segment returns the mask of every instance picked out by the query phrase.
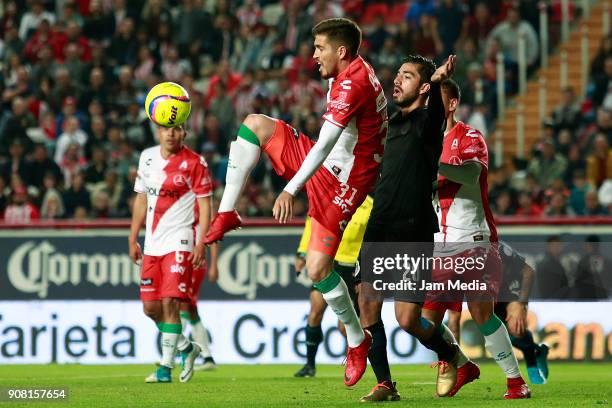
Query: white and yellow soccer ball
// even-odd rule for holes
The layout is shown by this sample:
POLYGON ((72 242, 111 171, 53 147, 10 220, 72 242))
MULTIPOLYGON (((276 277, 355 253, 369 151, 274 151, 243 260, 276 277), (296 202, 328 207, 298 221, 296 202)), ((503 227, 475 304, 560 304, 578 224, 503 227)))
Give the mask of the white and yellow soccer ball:
POLYGON ((149 91, 146 97, 144 106, 147 116, 156 124, 163 127, 170 127, 181 126, 187 119, 191 110, 191 101, 188 92, 179 84, 172 82, 164 82, 156 85, 149 91))

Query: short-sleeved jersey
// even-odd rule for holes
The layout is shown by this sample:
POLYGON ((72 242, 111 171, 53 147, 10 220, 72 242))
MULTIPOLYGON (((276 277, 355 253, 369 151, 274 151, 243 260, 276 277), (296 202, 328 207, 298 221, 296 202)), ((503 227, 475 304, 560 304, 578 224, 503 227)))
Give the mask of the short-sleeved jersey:
POLYGON ((329 90, 327 96, 327 109, 322 118, 343 129, 341 135, 323 164, 339 181, 350 185, 361 186, 373 184, 377 176, 384 150, 384 142, 387 131, 387 101, 382 88, 372 67, 359 56, 350 65, 335 78, 330 80, 329 90))
POLYGON ((438 219, 440 230, 435 237, 435 242, 497 242, 497 231, 493 216, 489 205, 487 177, 488 171, 488 152, 486 143, 481 133, 459 121, 444 137, 440 163, 459 166, 465 163, 474 162, 481 164, 482 168, 478 183, 472 185, 458 184, 438 174, 438 189, 434 202, 438 219))
POLYGON ((135 192, 147 194, 146 233, 144 255, 160 256, 175 251, 192 251, 194 243, 194 231, 196 199, 212 195, 212 184, 209 174, 207 164, 204 158, 184 146, 177 154, 164 159, 161 154, 160 145, 143 150, 139 162, 138 173, 134 187, 135 192))

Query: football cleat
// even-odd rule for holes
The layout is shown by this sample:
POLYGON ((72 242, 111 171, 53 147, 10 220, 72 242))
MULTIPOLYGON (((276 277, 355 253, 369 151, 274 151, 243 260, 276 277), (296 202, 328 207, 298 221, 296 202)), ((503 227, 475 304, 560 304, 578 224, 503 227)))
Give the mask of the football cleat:
POLYGON ((536 359, 537 365, 545 380, 548 380, 549 372, 547 359, 549 351, 549 346, 543 343, 538 346, 538 350, 536 354, 536 359))
POLYGON ((507 391, 504 395, 504 399, 525 399, 531 397, 531 393, 529 388, 521 376, 517 378, 507 378, 507 391))
POLYGON ((527 369, 528 376, 531 383, 537 385, 541 385, 546 383, 546 380, 543 375, 540 369, 536 366, 528 366, 527 369))
POLYGON ((375 402, 394 401, 398 401, 401 399, 400 395, 395 387, 396 383, 387 380, 382 383, 380 383, 373 387, 370 393, 360 399, 360 402, 375 402))
POLYGON ((356 384, 360 380, 364 373, 367 366, 367 358, 372 342, 372 335, 368 330, 364 330, 364 340, 357 347, 348 347, 346 359, 346 364, 344 378, 344 384, 347 386, 351 386, 356 384))
POLYGON ((294 374, 294 377, 303 378, 308 378, 315 377, 316 372, 316 368, 307 364, 305 364, 299 371, 294 374))
POLYGON ((191 343, 191 348, 189 351, 185 351, 181 353, 182 365, 182 370, 179 377, 180 382, 185 382, 189 381, 192 377, 194 372, 194 362, 201 352, 201 348, 195 343, 191 343))
POLYGON ((242 219, 236 210, 231 210, 233 211, 218 212, 210 224, 209 230, 208 231, 204 238, 204 244, 209 245, 215 242, 222 240, 225 234, 230 231, 239 228, 242 224, 242 219))
POLYGON ((145 383, 168 383, 172 382, 171 372, 170 368, 166 366, 160 365, 155 372, 151 374, 145 379, 145 383))
POLYGON ((447 361, 441 360, 432 364, 431 368, 437 367, 438 369, 436 385, 436 394, 440 397, 446 397, 453 389, 457 382, 457 362, 459 354, 458 346, 454 345, 456 350, 455 355, 451 361, 447 361))
POLYGON ((216 364, 213 358, 211 357, 205 357, 204 360, 203 364, 197 365, 194 368, 195 371, 212 371, 216 369, 216 364))
POLYGON ((457 377, 456 384, 448 395, 450 397, 454 396, 463 386, 479 378, 480 372, 479 366, 471 361, 468 361, 467 363, 457 369, 457 377))

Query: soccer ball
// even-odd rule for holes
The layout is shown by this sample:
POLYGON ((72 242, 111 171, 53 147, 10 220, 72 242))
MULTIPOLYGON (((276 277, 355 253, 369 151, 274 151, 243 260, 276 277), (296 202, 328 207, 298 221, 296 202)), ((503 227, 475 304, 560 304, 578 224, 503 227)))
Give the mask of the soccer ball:
POLYGON ((156 85, 147 94, 144 105, 147 116, 156 124, 163 127, 173 127, 182 125, 187 119, 191 110, 191 101, 188 93, 181 85, 171 82, 164 82, 156 85))

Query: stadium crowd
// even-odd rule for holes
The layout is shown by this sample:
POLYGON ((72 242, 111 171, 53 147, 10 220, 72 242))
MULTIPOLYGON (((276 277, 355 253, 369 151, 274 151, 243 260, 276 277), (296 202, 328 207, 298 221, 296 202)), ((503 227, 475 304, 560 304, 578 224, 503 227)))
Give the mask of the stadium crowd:
MULTIPOLYGON (((440 62, 451 52, 459 55, 455 77, 463 92, 459 117, 487 135, 492 133, 496 111, 496 52, 502 50, 507 68, 506 89, 511 95, 517 88, 516 32, 524 32, 528 43, 528 62, 531 70, 539 64, 537 2, 528 0, 414 0, 410 1, 248 0, 7 0, 0 5, 0 95, 0 217, 7 222, 27 222, 33 218, 56 219, 128 218, 140 150, 155 143, 155 130, 142 109, 147 90, 160 81, 176 81, 189 89, 193 110, 187 124, 189 146, 205 156, 213 172, 217 198, 222 194, 229 145, 241 120, 249 113, 262 113, 281 118, 312 137, 318 135, 327 86, 321 79, 312 56, 311 27, 324 18, 344 16, 355 19, 365 31, 360 54, 373 64, 391 102, 393 78, 405 54, 418 53, 440 62)), ((607 36, 593 62, 588 93, 584 97, 567 88, 560 104, 542 127, 542 135, 527 161, 518 160, 490 170, 490 201, 497 215, 549 216, 564 215, 604 215, 612 211, 612 153, 610 149, 612 121, 612 37, 607 36)), ((237 211, 248 216, 270 216, 276 194, 285 186, 266 159, 259 161, 237 211)), ((557 44, 561 17, 560 0, 550 0, 548 9, 551 25, 551 49, 557 44)), ((304 215, 307 210, 305 196, 296 202, 293 215, 304 215)), ((571 19, 579 12, 571 6, 571 19)))

